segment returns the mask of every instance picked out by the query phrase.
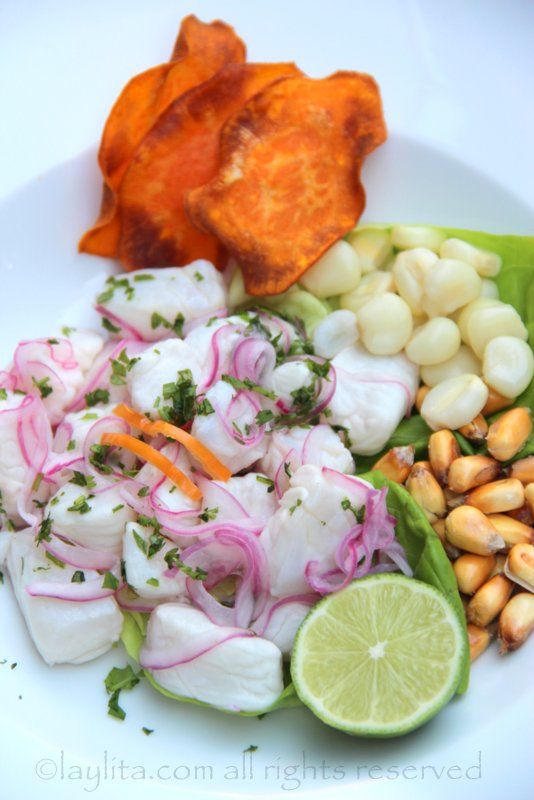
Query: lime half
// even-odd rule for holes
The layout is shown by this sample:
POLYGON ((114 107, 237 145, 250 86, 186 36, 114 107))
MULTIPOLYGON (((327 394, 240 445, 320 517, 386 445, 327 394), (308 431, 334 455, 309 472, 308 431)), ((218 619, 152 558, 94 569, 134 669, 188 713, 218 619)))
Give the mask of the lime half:
POLYGON ((428 584, 396 574, 379 574, 355 581, 344 589, 325 598, 306 617, 297 634, 291 662, 292 677, 300 699, 325 723, 355 735, 383 737, 404 734, 418 727, 435 715, 452 697, 458 685, 467 647, 465 632, 454 610, 443 594, 428 584))

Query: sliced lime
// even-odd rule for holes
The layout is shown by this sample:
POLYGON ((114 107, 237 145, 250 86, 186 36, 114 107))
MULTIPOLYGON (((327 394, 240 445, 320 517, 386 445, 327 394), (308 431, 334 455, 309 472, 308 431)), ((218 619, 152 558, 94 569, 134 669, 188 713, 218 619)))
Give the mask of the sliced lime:
POLYGON ((467 646, 465 631, 454 610, 443 594, 430 585, 396 574, 379 574, 355 581, 344 589, 325 598, 306 617, 297 634, 291 662, 292 677, 300 699, 325 723, 355 735, 383 737, 403 734, 418 727, 435 715, 452 697, 458 684, 467 646))

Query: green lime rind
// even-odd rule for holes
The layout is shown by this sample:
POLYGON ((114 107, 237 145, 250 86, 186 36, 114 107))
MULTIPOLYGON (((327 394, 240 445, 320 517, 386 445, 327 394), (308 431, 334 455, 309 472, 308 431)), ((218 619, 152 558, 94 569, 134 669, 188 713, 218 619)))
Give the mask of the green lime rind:
POLYGON ((450 603, 439 590, 421 581, 390 573, 370 576, 353 582, 340 592, 327 596, 312 609, 297 632, 291 665, 291 674, 298 696, 315 715, 328 725, 353 735, 380 738, 399 736, 414 730, 433 718, 455 694, 465 661, 467 645, 462 624, 450 603))

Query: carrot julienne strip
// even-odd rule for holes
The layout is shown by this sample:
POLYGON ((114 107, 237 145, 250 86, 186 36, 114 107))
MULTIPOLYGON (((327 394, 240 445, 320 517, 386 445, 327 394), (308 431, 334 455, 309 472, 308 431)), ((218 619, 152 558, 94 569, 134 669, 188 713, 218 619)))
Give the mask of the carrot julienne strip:
POLYGON ((170 423, 161 420, 153 422, 124 404, 119 404, 112 412, 123 419, 131 425, 138 428, 148 435, 153 435, 161 434, 182 444, 191 455, 195 457, 206 471, 213 479, 220 480, 224 482, 228 481, 232 474, 230 470, 217 458, 211 450, 190 434, 182 429, 170 423))
POLYGON ((104 433, 101 439, 101 445, 121 447, 128 450, 147 462, 150 463, 162 472, 187 495, 193 500, 201 500, 203 494, 198 487, 180 470, 168 459, 153 447, 128 434, 114 433, 104 433))

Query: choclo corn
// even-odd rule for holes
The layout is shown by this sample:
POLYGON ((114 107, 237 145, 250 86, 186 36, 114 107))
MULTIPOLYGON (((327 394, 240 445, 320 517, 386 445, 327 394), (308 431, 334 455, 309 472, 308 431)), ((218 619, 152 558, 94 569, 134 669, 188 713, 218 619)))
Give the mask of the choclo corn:
POLYGON ((480 297, 499 300, 499 290, 497 284, 493 280, 486 278, 482 278, 482 285, 480 297))
POLYGON ((506 412, 490 426, 487 438, 487 446, 490 453, 496 460, 505 461, 511 459, 521 450, 532 431, 532 420, 530 410, 521 406, 506 412))
POLYGON ((380 229, 366 229, 360 230, 356 229, 347 235, 347 240, 357 254, 362 272, 364 274, 383 267, 392 256, 391 238, 388 232, 380 229))
POLYGON ((534 515, 534 482, 533 482, 526 485, 524 490, 525 496, 525 501, 533 517, 534 515))
POLYGON ((499 574, 493 577, 479 588, 472 598, 467 607, 466 614, 468 622, 472 623, 483 628, 490 623, 501 611, 505 606, 509 599, 513 589, 514 583, 504 576, 499 574))
POLYGON ((445 527, 445 534, 448 541, 459 549, 483 556, 491 555, 504 548, 504 541, 496 529, 485 515, 474 507, 463 505, 452 510, 446 518, 445 527))
POLYGON ((495 556, 495 564, 489 576, 491 578, 498 574, 504 574, 504 570, 507 558, 505 554, 501 553, 497 553, 495 556))
POLYGON ((414 315, 421 315, 423 311, 424 296, 423 285, 425 276, 437 261, 437 256, 429 248, 418 247, 399 253, 396 257, 393 264, 392 273, 398 293, 409 305, 414 315))
POLYGON ((362 307, 374 297, 382 295, 385 293, 394 291, 394 281, 391 272, 375 271, 363 276, 357 288, 345 293, 340 296, 340 307, 357 313, 362 307))
POLYGON ((469 623, 467 626, 467 631, 470 650, 470 660, 473 661, 483 653, 487 648, 491 640, 491 636, 488 630, 469 623))
POLYGON ((333 358, 343 349, 350 346, 356 342, 359 336, 356 315, 351 311, 344 309, 339 309, 328 314, 323 320, 318 323, 313 332, 313 344, 316 355, 326 358, 333 358))
POLYGON ((367 350, 374 355, 393 355, 399 352, 404 348, 411 336, 413 327, 412 313, 408 305, 402 298, 395 294, 387 292, 371 300, 362 307, 358 315, 358 326, 362 340, 367 350))
POLYGON ((512 336, 497 336, 488 343, 484 351, 482 371, 485 382, 505 397, 514 398, 521 394, 528 386, 534 374, 534 356, 530 347, 527 342, 512 336))
POLYGON ((389 479, 399 483, 404 483, 408 477, 414 462, 414 458, 415 450, 413 446, 401 446, 392 448, 374 464, 373 469, 379 470, 389 479))
POLYGON ((467 335, 468 343, 479 358, 483 357, 486 346, 490 341, 499 336, 510 336, 526 341, 528 337, 528 332, 519 315, 513 306, 495 301, 493 305, 477 309, 470 314, 467 326, 467 335))
POLYGON ((504 572, 506 576, 528 591, 534 592, 534 546, 531 544, 516 544, 510 551, 505 565, 504 572))
POLYGON ((415 501, 419 504, 428 520, 433 524, 439 518, 444 516, 447 510, 445 499, 442 489, 431 471, 427 462, 418 462, 413 465, 406 483, 406 488, 415 501))
POLYGON ((461 335, 462 341, 469 346, 472 346, 469 338, 469 324, 471 316, 477 311, 483 308, 492 307, 499 304, 500 302, 491 298, 479 297, 478 298, 469 303, 454 315, 457 324, 461 335))
POLYGON ((488 386, 488 399, 482 411, 483 416, 490 416, 495 413, 508 407, 513 403, 515 398, 511 398, 505 397, 497 392, 490 386, 488 386))
POLYGON ((422 385, 418 390, 416 396, 415 402, 415 406, 418 412, 422 411, 421 410, 422 404, 424 399, 430 390, 430 387, 422 385))
POLYGON ((485 441, 488 431, 488 425, 482 414, 478 414, 472 421, 458 429, 458 432, 474 444, 480 445, 485 441))
POLYGON ((477 376, 473 374, 467 374, 447 379, 431 389, 424 399, 421 410, 421 415, 431 429, 438 430, 442 428, 457 429, 471 421, 482 409, 487 399, 488 390, 483 381, 477 376))
POLYGON ((446 539, 445 532, 445 519, 441 518, 432 523, 432 527, 436 533, 449 559, 453 561, 460 557, 461 551, 453 545, 446 539))
POLYGON ((426 276, 424 282, 424 289, 425 297, 435 306, 439 313, 447 315, 455 311, 478 297, 481 289, 481 279, 473 267, 460 261, 452 259, 439 259, 426 276))
POLYGON ((462 345, 454 356, 446 361, 436 365, 423 366, 421 369, 421 380, 428 386, 433 387, 450 378, 467 374, 474 374, 480 376, 482 373, 482 366, 480 362, 471 350, 467 347, 462 345))
POLYGON ((444 241, 440 249, 440 256, 443 258, 451 258, 459 260, 469 264, 475 268, 479 275, 486 277, 495 277, 499 272, 503 261, 499 255, 486 251, 480 249, 462 240, 452 238, 444 241))
POLYGON ((438 253, 446 238, 445 234, 433 228, 425 226, 407 225, 398 225, 393 227, 391 234, 391 239, 393 246, 400 250, 406 250, 410 248, 427 248, 432 251, 438 253))
POLYGON ((457 581, 459 590, 464 594, 471 595, 475 593, 489 578, 495 565, 495 557, 492 555, 485 556, 468 553, 464 553, 453 563, 453 568, 457 581))
POLYGON ((525 503, 525 490, 521 482, 515 479, 506 478, 508 479, 497 480, 474 489, 467 495, 466 503, 475 507, 486 514, 499 514, 512 509, 520 508, 525 503))
POLYGON ((320 298, 337 295, 352 291, 358 286, 361 276, 361 269, 356 251, 345 240, 338 240, 300 277, 300 282, 304 288, 320 298))
POLYGON ((505 543, 506 548, 510 548, 517 544, 524 543, 532 543, 534 540, 534 528, 506 514, 489 514, 488 518, 502 537, 505 543))
POLYGON ((455 460, 451 465, 448 475, 448 484, 450 489, 458 493, 463 493, 469 490, 495 480, 499 474, 501 467, 497 461, 491 458, 480 455, 475 455, 471 456, 463 456, 455 460))
POLYGON ((420 327, 416 329, 406 347, 406 355, 413 362, 420 365, 432 365, 441 363, 453 357, 461 345, 460 335, 457 325, 447 317, 438 317, 430 320, 420 327))
POLYGON ((530 455, 513 463, 510 467, 508 473, 509 477, 518 479, 525 485, 534 482, 534 456, 530 455))
POLYGON ((534 629, 534 595, 527 592, 522 592, 514 596, 507 604, 502 611, 499 621, 499 632, 500 650, 501 654, 516 650, 523 644, 534 629))
POLYGON ((454 436, 450 430, 445 429, 434 432, 429 438, 429 442, 428 446, 430 463, 434 474, 440 484, 445 485, 447 482, 448 473, 453 461, 461 456, 461 452, 458 444, 454 436))

